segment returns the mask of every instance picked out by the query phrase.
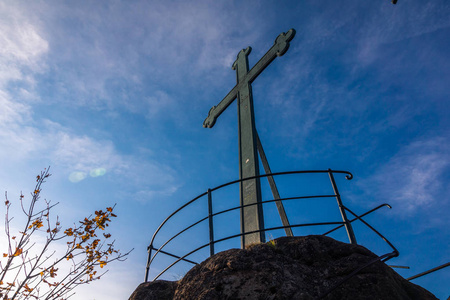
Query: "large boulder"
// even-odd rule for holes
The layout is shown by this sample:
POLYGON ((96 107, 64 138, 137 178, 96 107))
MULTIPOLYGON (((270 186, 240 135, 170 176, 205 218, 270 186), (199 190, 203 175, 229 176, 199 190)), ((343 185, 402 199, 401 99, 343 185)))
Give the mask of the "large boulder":
POLYGON ((178 283, 173 281, 157 280, 152 282, 147 282, 141 283, 129 298, 131 300, 160 300, 173 299, 174 294, 177 287, 178 283))
POLYGON ((129 300, 179 299, 316 299, 332 289, 323 299, 436 299, 430 292, 404 279, 384 263, 378 261, 363 269, 350 279, 334 289, 337 283, 362 266, 374 260, 377 256, 362 246, 343 243, 325 236, 307 236, 303 237, 282 237, 268 243, 255 245, 245 249, 231 249, 217 254, 192 268, 179 282, 161 281, 141 284, 129 300))

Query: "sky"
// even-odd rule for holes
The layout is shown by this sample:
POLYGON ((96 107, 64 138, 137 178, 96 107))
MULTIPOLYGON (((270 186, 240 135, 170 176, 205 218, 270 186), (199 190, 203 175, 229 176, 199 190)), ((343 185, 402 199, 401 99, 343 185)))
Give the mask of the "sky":
MULTIPOLYGON (((60 204, 53 210, 67 227, 96 210, 117 204, 111 232, 119 249, 126 251, 135 248, 126 261, 109 265, 110 271, 99 281, 79 288, 73 299, 126 299, 144 278, 147 248, 153 233, 165 217, 187 201, 211 188, 239 178, 237 112, 235 102, 221 115, 212 130, 201 126, 210 108, 220 102, 236 83, 236 76, 231 67, 241 49, 251 46, 250 67, 271 47, 279 34, 293 28, 297 31, 286 54, 276 59, 252 84, 256 127, 273 172, 297 170, 348 170, 355 176, 351 181, 335 175, 344 204, 360 214, 382 203, 389 203, 393 209, 381 208, 366 219, 396 246, 400 253, 390 264, 408 266, 410 270, 396 269, 405 278, 450 261, 449 196, 450 162, 450 59, 450 3, 446 1, 399 0, 396 6, 389 1, 138 1, 0 1, 0 191, 13 200, 33 189, 36 174, 50 165, 52 175, 43 186, 42 197, 60 204)), ((284 203, 291 223, 308 220, 339 221, 336 202, 284 203)), ((302 176, 277 179, 281 195, 328 191, 330 187, 327 177, 302 176)), ((413 281, 428 289, 441 299, 449 297, 450 267, 413 281)), ((391 251, 384 242, 355 222, 357 241, 379 255, 391 251)), ((172 245, 175 252, 208 242, 207 231, 203 227, 172 245)), ((189 222, 189 218, 207 210, 204 201, 166 227, 172 234, 189 222)), ((217 236, 240 227, 237 214, 215 220, 217 236)), ((235 189, 217 194, 214 209, 239 205, 235 189)), ((266 223, 280 225, 273 204, 264 207, 266 223)), ((167 273, 165 279, 176 280, 190 268, 186 265, 167 273)), ((294 230, 297 235, 322 234, 323 228, 294 230)), ((152 265, 152 274, 168 265, 163 257, 152 265)), ((332 236, 346 242, 345 231, 332 236)), ((171 235, 162 232, 158 247, 171 235)), ((217 248, 240 247, 238 241, 217 248)), ((269 238, 277 238, 283 232, 272 232, 269 238)))

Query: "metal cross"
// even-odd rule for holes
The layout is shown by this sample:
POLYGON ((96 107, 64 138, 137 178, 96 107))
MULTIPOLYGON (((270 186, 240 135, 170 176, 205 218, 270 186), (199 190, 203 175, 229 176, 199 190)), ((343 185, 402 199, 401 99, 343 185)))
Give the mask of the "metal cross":
MULTIPOLYGON (((239 151, 240 179, 257 176, 259 175, 259 166, 257 154, 258 140, 255 124, 251 84, 257 77, 276 57, 281 56, 288 50, 290 41, 295 37, 295 30, 291 29, 286 33, 281 33, 276 39, 274 44, 268 51, 256 64, 249 72, 248 57, 251 51, 251 47, 241 50, 237 56, 238 57, 231 68, 237 72, 237 84, 217 106, 213 106, 210 110, 208 116, 203 123, 203 127, 212 128, 220 114, 237 98, 238 105, 239 151)), ((265 242, 264 221, 261 201, 261 190, 259 178, 242 181, 240 185, 240 204, 246 206, 241 209, 241 233, 256 231, 254 233, 243 235, 241 241, 243 247, 256 243, 265 242)))

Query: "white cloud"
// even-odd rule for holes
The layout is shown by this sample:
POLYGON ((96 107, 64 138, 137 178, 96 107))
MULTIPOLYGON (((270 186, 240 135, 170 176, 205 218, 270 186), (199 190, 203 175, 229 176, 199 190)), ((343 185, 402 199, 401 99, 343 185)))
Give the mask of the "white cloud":
POLYGON ((4 163, 4 168, 9 162, 16 161, 14 162, 20 161, 26 157, 32 157, 33 153, 45 146, 38 129, 28 125, 32 120, 32 116, 31 107, 27 104, 21 103, 18 101, 12 101, 8 93, 0 91, 0 105, 2 108, 0 111, 0 138, 2 142, 2 147, 0 147, 0 156, 8 159, 4 163))
POLYGON ((15 19, 12 23, 14 24, 4 22, 9 20, 4 20, 0 23, 1 29, 1 34, 0 36, 3 46, 0 51, 1 56, 11 61, 16 61, 29 66, 35 66, 41 55, 47 52, 49 47, 47 42, 42 38, 31 24, 19 24, 15 19))
POLYGON ((28 18, 14 5, 10 5, 3 3, 0 6, 0 43, 3 47, 0 47, 0 87, 3 87, 12 80, 25 80, 30 81, 30 78, 24 72, 43 72, 45 65, 41 58, 49 51, 49 43, 39 34, 39 29, 29 22, 28 18))
POLYGON ((0 153, 3 157, 7 157, 9 161, 19 160, 26 156, 30 156, 36 150, 43 146, 38 130, 30 125, 32 121, 32 110, 28 102, 40 98, 34 91, 35 74, 43 72, 46 66, 44 58, 49 49, 49 44, 42 36, 38 27, 32 24, 30 19, 15 5, 2 2, 0 6, 0 48, 0 107, 0 138, 2 142, 0 153), (8 89, 11 82, 18 83, 21 87, 17 87, 18 93, 14 95, 8 89))
POLYGON ((123 164, 122 160, 116 152, 112 143, 108 141, 98 141, 86 136, 79 136, 70 134, 66 132, 58 132, 56 135, 48 137, 54 140, 54 150, 51 155, 57 163, 73 170, 89 172, 91 170, 99 167, 103 167, 110 169, 119 167, 120 168, 123 164))
MULTIPOLYGON (((57 123, 45 120, 35 126, 35 122, 30 115, 23 117, 21 111, 26 115, 31 109, 28 105, 15 103, 4 97, 0 97, 0 101, 9 113, 0 115, 0 137, 2 144, 0 151, 0 157, 7 158, 2 166, 5 171, 15 169, 19 165, 39 161, 42 165, 43 161, 46 166, 50 165, 64 173, 71 182, 78 182, 86 179, 88 175, 96 177, 110 173, 115 174, 113 181, 121 181, 120 178, 127 178, 126 186, 146 196, 169 195, 176 191, 178 186, 175 182, 175 174, 171 167, 147 157, 124 155, 118 152, 114 144, 108 140, 101 140, 91 136, 83 135, 77 135, 67 128, 57 123)), ((146 197, 145 201, 152 200, 146 197)))
POLYGON ((379 167, 375 174, 362 184, 366 190, 372 191, 374 196, 394 205, 398 208, 396 211, 407 215, 421 209, 425 209, 439 205, 439 200, 445 200, 436 197, 441 189, 445 188, 445 181, 448 179, 443 176, 449 170, 450 164, 450 144, 448 139, 441 137, 436 137, 414 142, 406 146, 395 155, 385 164, 379 167))
MULTIPOLYGON (((230 6, 234 4, 212 5, 206 2, 194 5, 182 2, 172 3, 154 1, 150 2, 124 3, 117 2, 100 5, 95 3, 72 7, 65 2, 49 4, 44 2, 20 7, 16 3, 14 14, 22 17, 18 24, 28 24, 19 28, 9 25, 4 31, 5 39, 14 40, 9 32, 23 31, 18 42, 14 44, 18 56, 24 61, 37 62, 43 53, 47 53, 48 75, 54 79, 53 91, 63 95, 56 101, 66 101, 73 105, 107 108, 127 107, 131 99, 145 106, 145 102, 134 96, 135 91, 142 90, 144 86, 158 89, 169 82, 175 84, 191 80, 192 76, 205 76, 201 72, 224 66, 229 69, 236 56, 239 49, 244 46, 229 38, 230 35, 245 35, 242 40, 248 42, 255 40, 262 32, 246 29, 223 14, 224 6, 230 6), (29 24, 35 15, 39 15, 39 29, 29 24), (44 35, 48 41, 42 40, 44 35)), ((17 69, 16 79, 21 79, 20 69, 17 69)), ((254 22, 246 19, 245 23, 254 22)))
MULTIPOLYGON (((30 8, 21 8, 19 4, 8 5, 1 3, 0 10, 0 67, 0 136, 2 143, 0 155, 6 159, 2 165, 4 170, 13 170, 20 164, 26 165, 37 159, 47 165, 52 165, 65 171, 72 181, 84 180, 88 173, 97 174, 95 170, 103 170, 120 174, 128 174, 128 178, 134 178, 135 182, 142 183, 140 176, 146 169, 151 169, 157 173, 161 167, 166 175, 152 178, 156 184, 160 184, 159 191, 168 185, 168 190, 172 190, 172 183, 171 168, 147 161, 143 163, 138 161, 134 158, 119 154, 112 142, 107 140, 99 140, 94 137, 85 135, 78 135, 62 125, 44 118, 39 120, 35 119, 33 115, 33 100, 41 98, 35 89, 35 74, 46 71, 47 55, 50 51, 49 42, 43 38, 42 29, 32 24, 33 20, 30 16, 30 8), (18 83, 18 88, 12 89, 8 86, 12 82, 18 83)), ((99 76, 95 71, 93 76, 101 80, 92 80, 93 86, 102 87, 97 94, 101 94, 104 83, 114 71, 115 67, 110 68, 110 63, 114 58, 109 59, 104 57, 109 45, 104 44, 88 61, 95 60, 101 64, 89 64, 88 74, 93 68, 108 69, 107 75, 99 76)), ((148 103, 148 110, 151 115, 155 115, 159 110, 158 106, 166 107, 170 99, 166 93, 160 91, 148 103)), ((92 89, 78 78, 73 83, 75 94, 84 94, 91 93, 92 89)), ((56 24, 47 23, 44 28, 48 30, 56 24)), ((114 74, 119 77, 128 73, 126 67, 124 73, 114 74)), ((62 81, 54 87, 68 85, 62 81)), ((118 65, 128 62, 125 57, 118 65)), ((78 72, 76 68, 72 70, 74 75, 78 72)), ((66 45, 67 49, 71 49, 70 45, 66 45)), ((70 55, 69 60, 76 57, 70 55)), ((48 31, 46 36, 51 36, 48 31)), ((61 57, 55 60, 60 61, 61 57)))
POLYGON ((0 124, 8 125, 12 125, 16 123, 21 123, 27 117, 29 117, 30 111, 29 106, 16 102, 11 101, 9 96, 5 91, 0 90, 0 105, 2 109, 0 111, 0 124))

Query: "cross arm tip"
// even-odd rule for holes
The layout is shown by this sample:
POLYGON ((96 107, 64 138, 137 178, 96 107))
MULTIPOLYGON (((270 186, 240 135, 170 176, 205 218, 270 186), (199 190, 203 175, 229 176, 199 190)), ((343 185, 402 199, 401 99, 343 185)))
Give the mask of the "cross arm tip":
POLYGON ((211 128, 213 127, 215 123, 217 118, 213 113, 214 109, 215 111, 216 106, 213 106, 210 110, 208 114, 208 117, 204 120, 203 125, 204 128, 211 128))
POLYGON ((293 28, 291 28, 286 34, 287 37, 288 35, 288 41, 290 41, 294 38, 296 34, 296 30, 293 28))
POLYGON ((276 54, 277 56, 281 56, 284 55, 289 48, 289 43, 294 37, 296 33, 295 29, 291 28, 290 30, 285 33, 284 32, 282 33, 276 38, 275 43, 275 47, 277 47, 276 54))

